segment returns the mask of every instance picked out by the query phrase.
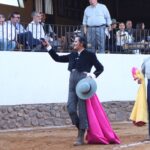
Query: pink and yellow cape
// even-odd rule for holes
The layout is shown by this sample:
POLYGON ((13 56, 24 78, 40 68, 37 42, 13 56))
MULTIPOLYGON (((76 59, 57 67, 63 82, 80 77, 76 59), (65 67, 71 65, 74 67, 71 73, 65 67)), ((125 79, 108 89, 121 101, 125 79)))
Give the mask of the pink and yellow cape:
POLYGON ((148 121, 147 105, 146 94, 146 90, 144 77, 142 73, 135 67, 133 67, 132 70, 132 74, 133 78, 139 82, 140 82, 139 87, 135 101, 130 117, 130 121, 131 119, 136 126, 141 126, 145 125, 148 121))
POLYGON ((96 94, 94 94, 90 99, 86 100, 86 106, 88 119, 89 127, 87 132, 86 139, 87 140, 89 144, 120 144, 120 140, 119 139, 113 130, 110 124, 106 114, 96 94))

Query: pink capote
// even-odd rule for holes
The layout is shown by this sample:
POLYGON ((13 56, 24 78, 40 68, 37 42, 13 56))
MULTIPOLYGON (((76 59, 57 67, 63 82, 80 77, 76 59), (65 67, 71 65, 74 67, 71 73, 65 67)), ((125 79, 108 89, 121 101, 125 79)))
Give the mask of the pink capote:
POLYGON ((86 139, 89 144, 120 144, 120 140, 119 139, 113 130, 110 124, 106 114, 96 94, 94 94, 90 99, 86 100, 86 105, 87 115, 88 119, 89 127, 87 131, 86 139))

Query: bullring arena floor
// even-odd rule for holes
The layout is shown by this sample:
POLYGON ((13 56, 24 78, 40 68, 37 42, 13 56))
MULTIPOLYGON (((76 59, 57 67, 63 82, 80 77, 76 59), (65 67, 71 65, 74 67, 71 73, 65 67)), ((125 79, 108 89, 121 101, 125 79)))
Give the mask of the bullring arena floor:
POLYGON ((5 131, 0 131, 0 150, 121 150, 150 150, 150 141, 145 141, 143 140, 147 138, 147 126, 141 127, 135 127, 132 123, 128 123, 127 122, 123 123, 113 123, 112 126, 114 130, 120 138, 121 140, 121 144, 119 145, 90 145, 86 144, 82 146, 78 146, 78 147, 73 146, 73 143, 76 137, 77 132, 75 128, 74 127, 50 128, 40 128, 28 129, 24 129, 5 131))

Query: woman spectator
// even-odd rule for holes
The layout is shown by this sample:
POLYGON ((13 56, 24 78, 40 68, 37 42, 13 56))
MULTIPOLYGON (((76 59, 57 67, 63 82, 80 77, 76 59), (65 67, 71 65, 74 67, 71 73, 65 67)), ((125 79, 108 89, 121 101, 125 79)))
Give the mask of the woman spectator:
POLYGON ((136 28, 136 29, 133 35, 134 39, 134 42, 137 42, 137 45, 139 45, 139 50, 140 48, 141 53, 145 53, 146 51, 146 47, 148 50, 149 45, 148 47, 147 40, 148 34, 148 30, 145 29, 145 25, 144 22, 140 22, 142 23, 137 23, 136 28))
POLYGON ((147 39, 148 32, 145 28, 145 26, 144 22, 140 22, 142 23, 137 23, 136 27, 136 31, 134 33, 134 41, 137 42, 145 42, 147 39))

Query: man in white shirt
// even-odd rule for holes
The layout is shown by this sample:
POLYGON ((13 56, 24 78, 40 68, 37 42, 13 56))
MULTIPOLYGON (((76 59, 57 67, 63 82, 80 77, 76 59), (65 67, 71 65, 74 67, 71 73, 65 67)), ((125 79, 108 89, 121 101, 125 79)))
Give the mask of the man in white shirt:
POLYGON ((32 39, 33 41, 32 33, 30 31, 26 31, 22 24, 21 25, 20 20, 21 16, 19 12, 13 12, 12 14, 11 12, 10 19, 10 20, 6 22, 12 26, 14 26, 16 31, 16 37, 17 43, 21 44, 23 45, 25 50, 28 50, 26 49, 30 50, 32 47, 32 39))
POLYGON ((16 46, 15 35, 15 28, 9 24, 8 25, 5 21, 5 16, 2 14, 0 14, 0 50, 14 50, 16 46))
POLYGON ((33 19, 32 22, 29 23, 26 30, 31 32, 33 36, 33 40, 32 43, 33 41, 33 46, 39 45, 40 44, 40 40, 41 38, 45 38, 45 35, 43 27, 40 23, 41 21, 41 16, 39 12, 32 12, 32 15, 31 15, 33 19))

